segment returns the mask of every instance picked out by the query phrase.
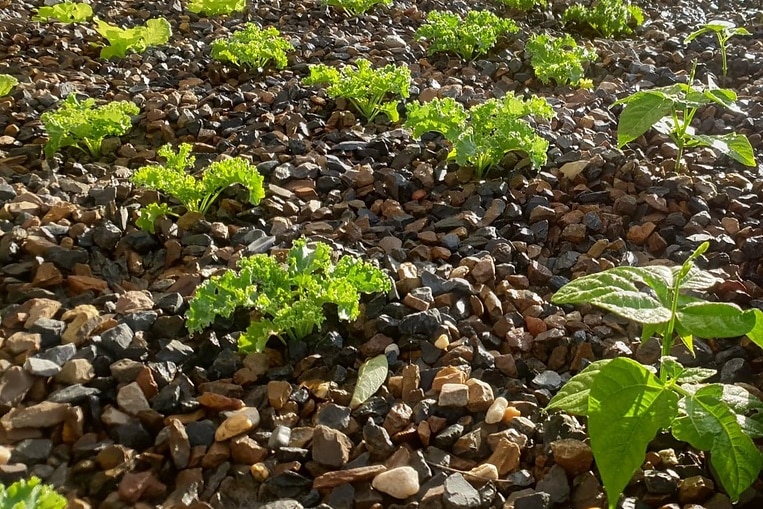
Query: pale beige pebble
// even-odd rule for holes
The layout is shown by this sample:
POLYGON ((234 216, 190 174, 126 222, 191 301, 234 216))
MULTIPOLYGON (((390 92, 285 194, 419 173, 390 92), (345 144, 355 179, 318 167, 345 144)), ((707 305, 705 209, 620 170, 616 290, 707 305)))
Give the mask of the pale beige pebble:
POLYGON ((444 384, 449 383, 464 384, 468 377, 464 370, 455 366, 447 366, 440 369, 435 376, 432 384, 432 388, 435 392, 439 392, 444 384))
POLYGON ((270 472, 265 464, 260 462, 253 464, 250 468, 250 472, 255 481, 260 482, 264 482, 270 476, 270 472))
POLYGON ((503 419, 506 409, 508 406, 508 401, 503 397, 497 397, 492 403, 488 409, 486 414, 485 421, 488 424, 495 424, 499 422, 503 419))
POLYGON ((484 463, 471 469, 471 470, 464 474, 465 480, 472 482, 485 482, 499 479, 499 474, 498 469, 494 464, 488 463, 484 463))
POLYGON ((451 383, 447 383, 442 386, 437 404, 442 407, 464 407, 468 404, 469 398, 469 387, 465 384, 451 383))
POLYGON ((100 318, 100 313, 98 309, 91 305, 80 305, 71 310, 65 312, 61 318, 64 322, 69 322, 65 330, 62 335, 62 343, 73 343, 78 345, 84 342, 92 331, 88 325, 89 321, 100 318))
POLYGON ((63 365, 62 369, 54 378, 56 382, 72 385, 77 384, 84 384, 89 382, 96 376, 91 362, 86 359, 71 359, 63 365))
POLYGON ((13 355, 17 355, 21 353, 31 351, 35 352, 40 349, 41 341, 41 335, 37 333, 28 333, 30 332, 19 331, 6 338, 3 344, 4 349, 13 355))
MULTIPOLYGON (((44 318, 53 318, 61 307, 61 303, 55 300, 43 298, 30 299, 32 301, 28 311, 28 317, 24 324, 24 329, 28 329, 37 321, 44 318)), ((30 304, 28 302, 24 304, 30 304)))
POLYGON ((217 429, 215 433, 215 440, 221 442, 229 439, 233 437, 249 431, 255 427, 255 425, 251 418, 245 414, 235 414, 225 419, 217 429))
POLYGON ((121 411, 115 407, 108 405, 101 414, 101 421, 108 426, 114 426, 130 424, 135 422, 135 419, 126 413, 121 411))
POLYGON ((518 444, 510 441, 503 436, 498 442, 495 449, 489 458, 485 462, 496 466, 500 476, 503 476, 519 468, 521 456, 521 450, 518 444))
POLYGON ((434 344, 435 347, 441 350, 446 350, 448 347, 450 342, 448 336, 445 334, 441 334, 436 340, 434 344))
POLYGON ((25 408, 17 409, 9 419, 9 423, 12 428, 43 428, 57 425, 64 421, 70 406, 69 404, 44 401, 42 402, 25 408))
POLYGON ((287 381, 274 380, 267 383, 267 389, 268 399, 270 406, 277 410, 280 410, 288 400, 291 395, 293 390, 291 384, 287 381))
POLYGON ((12 453, 11 449, 5 446, 0 446, 0 465, 4 465, 8 464, 9 461, 12 453))
POLYGON ((379 474, 372 480, 372 487, 377 490, 398 499, 405 499, 418 493, 420 487, 418 475, 414 468, 407 466, 403 466, 386 471, 379 474))
POLYGON ((149 310, 154 307, 154 302, 146 292, 140 291, 129 291, 120 296, 116 303, 115 310, 118 314, 125 314, 140 311, 149 310))

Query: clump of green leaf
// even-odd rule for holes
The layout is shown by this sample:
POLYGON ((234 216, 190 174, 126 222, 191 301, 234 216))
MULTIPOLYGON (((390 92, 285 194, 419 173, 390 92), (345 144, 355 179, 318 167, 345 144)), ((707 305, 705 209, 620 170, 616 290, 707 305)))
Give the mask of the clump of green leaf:
POLYGON ((490 99, 467 110, 452 98, 436 99, 424 104, 412 103, 408 105, 406 127, 411 130, 414 137, 418 137, 427 132, 439 132, 453 145, 449 157, 461 166, 470 165, 474 167, 476 177, 481 178, 492 168, 499 164, 507 153, 517 151, 523 152, 528 155, 533 168, 539 168, 546 162, 548 145, 548 141, 537 134, 526 117, 535 117, 549 119, 553 114, 553 110, 545 99, 533 96, 529 100, 524 100, 509 93, 501 99, 490 99))
POLYGON ((28 480, 19 480, 6 487, 0 484, 0 508, 7 509, 63 509, 67 504, 67 500, 62 496, 54 491, 50 485, 43 484, 39 478, 33 476, 28 480))
POLYGON ((566 34, 562 37, 554 37, 547 34, 533 34, 527 42, 525 49, 531 57, 531 64, 537 77, 546 85, 552 79, 559 85, 569 84, 578 85, 583 88, 592 88, 592 80, 584 78, 585 73, 584 66, 596 58, 596 52, 592 49, 578 45, 570 35, 566 34))
POLYGON ((459 14, 443 11, 434 11, 430 12, 425 23, 416 32, 417 37, 429 41, 428 54, 450 51, 458 55, 465 60, 470 60, 475 57, 485 54, 495 46, 500 35, 517 32, 519 29, 512 19, 502 19, 490 11, 485 10, 473 11, 468 12, 463 20, 459 14))
MULTIPOLYGON (((186 171, 195 165, 195 157, 191 155, 192 144, 182 143, 176 153, 170 145, 165 145, 159 149, 158 154, 166 159, 165 165, 153 165, 145 166, 137 170, 131 179, 133 183, 163 192, 177 199, 188 212, 195 212, 204 215, 223 190, 234 184, 240 184, 249 190, 248 201, 256 206, 265 195, 263 183, 264 179, 253 165, 241 157, 231 158, 213 162, 204 170, 202 178, 198 179, 186 171)), ((136 224, 141 228, 153 233, 155 220, 159 217, 174 214, 168 205, 154 203, 141 210, 136 224)))
POLYGON ((88 98, 81 102, 77 98, 73 92, 61 104, 57 110, 43 113, 40 118, 45 127, 49 139, 44 148, 46 157, 50 157, 63 147, 72 146, 80 150, 88 152, 94 158, 99 158, 103 139, 109 136, 121 136, 128 132, 132 125, 131 116, 138 114, 140 110, 134 103, 127 101, 115 101, 96 107, 96 99, 88 98))
POLYGON ((203 13, 213 16, 223 14, 231 14, 234 12, 241 12, 245 10, 246 6, 246 0, 190 0, 187 7, 188 11, 196 14, 203 13))
POLYGON ((688 43, 702 35, 711 33, 715 34, 718 41, 722 59, 722 73, 724 84, 727 74, 727 43, 730 38, 737 35, 746 36, 752 35, 749 31, 742 27, 738 27, 731 22, 723 20, 715 20, 705 24, 697 30, 686 36, 685 43, 688 43))
POLYGON ((212 57, 218 60, 229 61, 236 65, 246 65, 256 69, 261 69, 272 62, 277 69, 281 69, 287 66, 287 52, 293 49, 292 43, 280 36, 280 32, 274 27, 270 27, 263 29, 259 28, 255 23, 247 23, 243 29, 236 31, 227 38, 215 40, 212 44, 212 57))
POLYGON ((632 33, 634 27, 639 26, 644 22, 644 13, 639 7, 632 4, 627 0, 596 0, 592 7, 577 5, 569 6, 563 14, 563 21, 568 22, 574 22, 589 27, 602 37, 608 38, 632 33))
POLYGON ((702 106, 713 104, 727 108, 735 113, 742 113, 735 103, 737 96, 733 89, 717 88, 711 80, 706 87, 693 85, 694 70, 693 68, 688 84, 680 83, 664 87, 639 91, 616 102, 612 105, 622 104, 626 106, 620 116, 617 133, 618 148, 638 138, 653 126, 658 132, 668 135, 678 148, 675 167, 678 172, 685 148, 708 147, 747 166, 756 166, 753 148, 745 135, 732 132, 720 135, 707 135, 697 134, 691 124, 697 112, 702 106))
POLYGON ((147 20, 145 25, 128 28, 122 28, 96 18, 95 23, 97 32, 108 41, 109 45, 105 46, 101 49, 100 57, 107 59, 115 56, 123 59, 129 51, 142 54, 148 47, 166 44, 172 35, 171 26, 165 18, 155 18, 147 20))
POLYGON ((186 315, 188 331, 199 331, 213 323, 217 316, 230 317, 237 308, 253 309, 256 313, 248 328, 239 338, 239 348, 243 351, 262 351, 270 337, 276 336, 283 341, 304 339, 325 322, 326 305, 335 305, 339 319, 345 321, 356 319, 360 314, 359 301, 361 293, 387 292, 391 286, 389 279, 382 271, 370 263, 351 256, 342 256, 337 263, 332 262, 330 246, 319 242, 310 248, 306 239, 298 239, 287 253, 285 265, 272 256, 260 254, 238 260, 239 271, 227 270, 222 274, 211 278, 198 287, 186 315))
POLYGON ((374 69, 369 61, 364 59, 357 59, 354 67, 346 66, 340 70, 324 64, 310 65, 310 75, 302 80, 305 85, 327 84, 326 91, 329 97, 334 98, 340 97, 347 99, 370 123, 380 113, 385 113, 391 122, 395 122, 399 120, 397 108, 399 101, 390 99, 390 97, 398 97, 405 98, 409 96, 411 76, 409 68, 403 65, 397 66, 390 64, 383 67, 374 69))
POLYGON ((534 8, 537 6, 544 7, 548 5, 548 0, 500 0, 502 3, 511 9, 524 12, 534 8))
POLYGON ((379 4, 387 6, 391 4, 393 0, 326 0, 326 5, 340 8, 345 11, 349 15, 355 17, 364 13, 376 5, 379 4))
POLYGON ((733 502, 757 479, 763 465, 763 457, 751 439, 763 437, 763 404, 740 386, 702 382, 716 374, 716 370, 703 368, 685 368, 670 355, 676 335, 693 354, 693 337, 722 338, 746 335, 759 346, 763 346, 763 312, 757 309, 743 310, 734 304, 708 301, 696 297, 697 293, 704 293, 721 280, 710 273, 696 268, 694 262, 710 245, 704 242, 681 266, 617 267, 576 279, 561 288, 551 299, 555 304, 576 304, 589 303, 642 324, 644 341, 656 334, 662 339, 662 356, 657 377, 650 368, 628 358, 619 358, 596 361, 568 381, 549 403, 546 410, 562 410, 571 414, 587 416, 591 447, 608 499, 609 509, 615 509, 620 495, 644 460, 647 446, 661 429, 669 429, 676 439, 688 442, 692 447, 709 452, 712 471, 733 502))
POLYGON ((11 90, 18 84, 18 80, 14 76, 6 74, 0 74, 0 98, 10 93, 11 90))
POLYGON ((88 3, 77 3, 67 0, 63 2, 48 6, 41 6, 38 10, 37 15, 33 17, 33 21, 47 21, 56 20, 62 23, 81 23, 90 19, 93 15, 93 9, 88 3))

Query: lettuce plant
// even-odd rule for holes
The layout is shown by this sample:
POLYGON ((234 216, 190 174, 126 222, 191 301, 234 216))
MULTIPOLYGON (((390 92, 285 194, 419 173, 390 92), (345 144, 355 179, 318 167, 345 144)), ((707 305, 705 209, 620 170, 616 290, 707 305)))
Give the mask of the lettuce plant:
POLYGON ((721 280, 695 267, 694 262, 710 246, 706 241, 681 266, 617 267, 576 279, 561 288, 551 299, 556 304, 592 304, 643 325, 643 340, 658 334, 662 341, 662 357, 657 375, 648 367, 626 357, 596 361, 568 381, 549 403, 546 410, 560 410, 587 417, 592 451, 607 495, 610 509, 615 509, 620 494, 643 463, 647 446, 660 429, 670 429, 674 437, 698 449, 710 452, 710 463, 716 477, 733 501, 756 480, 763 464, 763 457, 751 439, 763 437, 763 404, 740 386, 701 382, 715 375, 716 370, 701 368, 686 368, 670 355, 676 337, 693 353, 693 337, 720 338, 746 335, 759 346, 763 346, 763 312, 757 309, 743 310, 734 304, 706 301, 694 295, 705 292, 721 280))
POLYGON ((627 0, 595 0, 594 4, 590 7, 579 5, 572 5, 565 10, 563 17, 564 22, 573 22, 589 27, 601 36, 606 38, 633 33, 633 27, 644 23, 644 12, 637 6, 633 5, 627 0))
POLYGON ((14 76, 6 74, 0 74, 0 98, 10 93, 11 90, 18 84, 18 80, 14 76))
POLYGON ((212 57, 218 60, 229 61, 236 65, 246 65, 255 69, 261 69, 272 62, 277 69, 281 69, 287 66, 287 52, 293 49, 292 43, 281 37, 279 31, 274 27, 262 29, 253 23, 247 23, 243 29, 236 31, 227 38, 215 40, 212 44, 212 57))
POLYGON ((355 64, 355 69, 346 65, 342 70, 323 64, 319 64, 310 66, 310 75, 302 80, 305 85, 322 84, 327 84, 326 92, 330 98, 342 97, 346 99, 370 122, 380 113, 385 113, 391 122, 399 121, 399 115, 397 109, 398 101, 389 97, 398 97, 407 98, 409 94, 411 77, 409 69, 405 66, 395 66, 391 64, 381 68, 372 69, 370 61, 363 59, 358 59, 355 64))
MULTIPOLYGON (((145 166, 137 170, 131 179, 133 183, 163 192, 175 198, 190 212, 197 212, 204 215, 223 190, 234 184, 241 184, 249 190, 249 203, 256 205, 265 197, 263 178, 252 164, 239 157, 212 162, 204 171, 202 178, 198 179, 186 171, 195 164, 195 157, 191 156, 192 145, 183 142, 176 153, 169 144, 160 148, 158 154, 166 159, 165 166, 155 165, 145 166)), ((136 225, 154 234, 154 222, 159 216, 173 215, 172 209, 168 205, 154 203, 141 210, 136 225)))
POLYGON ((756 166, 753 148, 745 135, 732 132, 720 135, 697 135, 691 123, 700 107, 710 104, 721 106, 737 113, 742 113, 735 103, 737 96, 733 89, 717 88, 711 80, 706 88, 692 85, 694 74, 693 68, 688 84, 680 83, 669 86, 639 91, 612 104, 622 104, 626 106, 620 116, 617 133, 619 148, 634 140, 653 127, 658 131, 669 136, 678 148, 675 166, 676 172, 679 168, 685 148, 702 147, 709 147, 747 166, 756 166))
POLYGON ((544 7, 548 5, 548 0, 499 0, 505 5, 511 9, 524 12, 534 8, 534 7, 539 6, 544 7))
POLYGON ((393 0, 326 0, 326 5, 333 7, 337 7, 341 9, 351 16, 359 16, 378 4, 385 5, 390 5, 393 0))
POLYGON ((737 27, 731 22, 723 20, 715 20, 705 24, 697 30, 693 32, 686 37, 684 42, 687 43, 702 35, 711 33, 715 34, 718 41, 722 59, 722 73, 724 84, 727 74, 727 44, 729 39, 736 35, 740 35, 745 36, 752 35, 749 31, 742 27, 737 27))
POLYGON ((452 98, 436 99, 424 104, 412 103, 408 105, 406 127, 411 130, 414 137, 419 137, 429 131, 441 133, 453 146, 449 156, 462 166, 469 165, 474 166, 476 178, 481 178, 492 168, 498 164, 508 152, 521 151, 528 155, 533 167, 537 169, 546 162, 548 141, 538 135, 526 117, 550 118, 554 111, 545 99, 532 96, 529 100, 524 100, 509 93, 501 99, 490 99, 467 110, 452 98))
POLYGON ((298 239, 287 253, 285 263, 281 263, 273 256, 258 254, 238 261, 239 271, 229 270, 206 281, 198 287, 186 315, 188 331, 199 331, 213 323, 217 316, 230 317, 237 308, 253 309, 255 318, 239 338, 239 348, 243 351, 262 351, 270 337, 275 336, 283 341, 303 339, 322 326, 326 318, 324 305, 335 305, 339 320, 354 320, 360 315, 359 302, 361 293, 387 292, 391 286, 389 279, 382 271, 370 263, 351 256, 342 256, 337 263, 332 262, 330 246, 319 242, 309 248, 306 239, 298 239))
POLYGON ((0 508, 7 509, 63 509, 67 504, 67 500, 62 496, 55 492, 51 486, 42 483, 39 478, 33 476, 28 480, 19 480, 6 487, 0 484, 0 508))
POLYGON ((93 15, 93 9, 89 4, 83 3, 77 3, 67 0, 63 2, 48 6, 42 6, 38 9, 37 14, 33 19, 35 21, 48 21, 55 20, 64 23, 81 23, 90 19, 93 15))
POLYGON ((231 14, 234 12, 242 12, 246 7, 246 0, 190 0, 187 7, 188 11, 196 14, 203 13, 213 16, 223 14, 231 14))
POLYGON ((80 150, 88 152, 94 158, 98 158, 100 154, 102 141, 106 136, 121 136, 128 132, 132 125, 131 116, 137 115, 140 110, 134 103, 127 101, 119 101, 111 102, 99 107, 95 107, 96 99, 88 98, 81 102, 77 98, 73 92, 64 100, 56 111, 46 112, 41 115, 41 120, 45 127, 49 139, 44 148, 46 157, 50 157, 63 147, 72 146, 80 150))
POLYGON ((596 58, 596 51, 584 47, 578 46, 574 39, 567 33, 562 37, 555 37, 545 34, 533 34, 527 42, 525 49, 531 57, 531 64, 537 77, 546 85, 552 79, 559 85, 567 84, 578 85, 584 88, 590 88, 592 84, 591 80, 584 78, 584 65, 596 58))
POLYGON ((508 33, 516 33, 520 28, 510 19, 502 19, 490 11, 485 10, 473 11, 468 12, 463 20, 459 14, 443 11, 433 11, 428 14, 426 23, 417 30, 416 34, 419 39, 426 39, 429 43, 428 54, 450 51, 458 55, 465 60, 470 60, 475 57, 486 54, 497 42, 499 36, 508 33))
POLYGON ((101 49, 100 57, 106 59, 113 57, 124 58, 128 51, 143 53, 148 47, 166 44, 171 36, 171 26, 165 18, 155 18, 147 20, 145 25, 131 28, 122 28, 96 18, 96 31, 108 41, 109 45, 101 49))

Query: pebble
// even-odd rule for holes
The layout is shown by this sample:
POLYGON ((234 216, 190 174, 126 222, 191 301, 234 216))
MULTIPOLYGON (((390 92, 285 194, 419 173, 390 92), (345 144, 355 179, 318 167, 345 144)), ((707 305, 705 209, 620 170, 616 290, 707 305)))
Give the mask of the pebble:
POLYGON ((418 493, 420 488, 419 479, 416 470, 409 466, 403 466, 396 468, 390 469, 375 476, 372 482, 373 488, 381 492, 401 500, 405 499, 418 493))

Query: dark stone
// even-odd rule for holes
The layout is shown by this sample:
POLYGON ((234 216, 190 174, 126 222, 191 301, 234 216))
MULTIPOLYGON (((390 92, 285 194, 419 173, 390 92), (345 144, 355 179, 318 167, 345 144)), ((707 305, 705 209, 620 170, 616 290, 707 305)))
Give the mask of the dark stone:
POLYGON ((265 481, 264 486, 272 495, 281 498, 296 498, 308 493, 312 485, 312 480, 298 473, 291 471, 287 471, 271 477, 265 481))
POLYGON ((375 424, 373 420, 369 420, 363 427, 363 438, 367 449, 375 459, 386 459, 394 452, 395 448, 386 429, 375 424))
POLYGON ((126 323, 122 323, 113 328, 108 330, 101 334, 101 343, 105 349, 118 356, 124 352, 130 345, 134 336, 134 332, 126 323))
POLYGON ((410 314, 400 321, 399 328, 401 334, 408 335, 422 335, 429 338, 434 338, 443 332, 442 323, 442 318, 438 309, 430 309, 425 311, 410 314))
POLYGON ((348 407, 337 405, 333 403, 327 403, 318 410, 315 421, 315 425, 324 425, 328 427, 342 431, 346 430, 350 422, 350 415, 351 411, 348 407))
POLYGON ((552 505, 550 494, 543 492, 533 492, 515 499, 514 504, 514 509, 549 509, 552 505))
POLYGON ((152 434, 147 431, 140 422, 139 423, 126 424, 118 425, 110 429, 109 433, 111 437, 116 443, 121 444, 138 451, 142 451, 152 446, 154 442, 154 438, 152 434))
POLYGON ((16 444, 11 455, 10 463, 19 462, 29 465, 47 461, 51 453, 53 445, 51 439, 36 438, 32 439, 26 439, 21 441, 16 444))
POLYGON ((186 432, 191 446, 196 446, 200 445, 205 446, 210 446, 214 441, 214 437, 216 429, 215 423, 207 419, 208 420, 194 421, 185 425, 186 432))
POLYGON ((479 492, 458 472, 447 477, 444 482, 442 501, 447 509, 470 509, 479 507, 481 501, 479 492))

